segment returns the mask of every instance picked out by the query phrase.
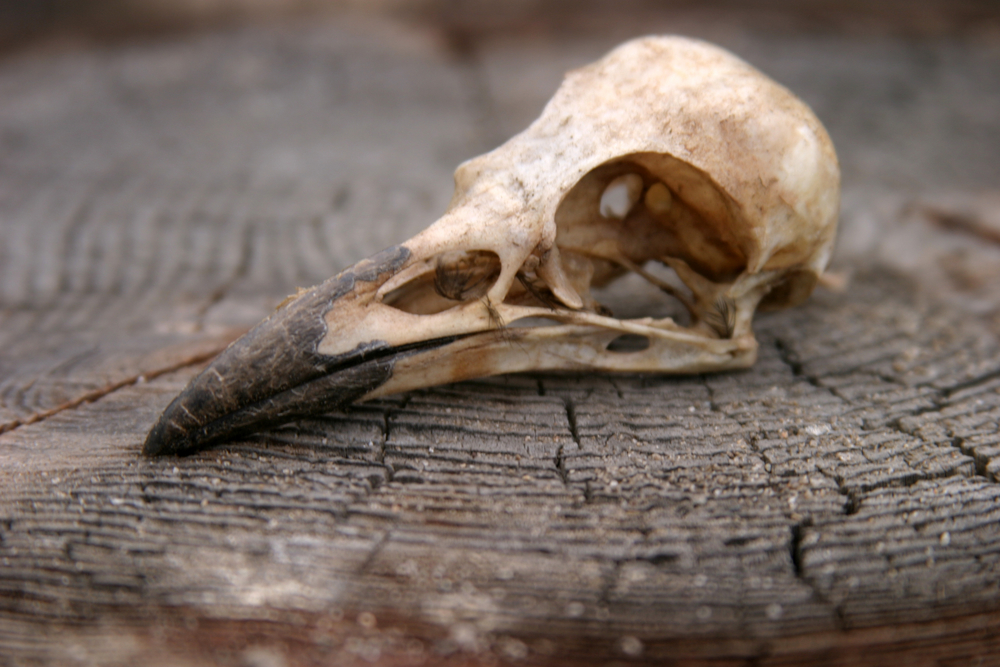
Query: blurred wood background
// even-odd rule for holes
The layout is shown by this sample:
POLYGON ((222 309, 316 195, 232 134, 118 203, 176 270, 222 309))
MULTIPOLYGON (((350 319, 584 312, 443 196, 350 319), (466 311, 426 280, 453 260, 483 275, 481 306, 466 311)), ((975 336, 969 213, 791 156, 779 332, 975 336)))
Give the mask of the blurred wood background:
MULTIPOLYGON (((22 3, 6 0, 0 11, 0 665, 497 665, 673 664, 680 665, 1000 665, 1000 39, 1000 9, 991 2, 536 2, 207 0, 22 3), (834 273, 844 289, 820 289, 804 307, 760 317, 761 362, 748 372, 689 377, 536 374, 469 382, 372 402, 183 459, 145 460, 138 453, 155 416, 214 352, 292 293, 424 228, 445 208, 455 165, 496 145, 535 118, 567 69, 592 61, 623 39, 647 33, 679 33, 714 40, 788 86, 814 107, 838 146, 844 177, 844 205, 834 273)), ((617 313, 657 308, 656 297, 633 282, 606 295, 617 313)))

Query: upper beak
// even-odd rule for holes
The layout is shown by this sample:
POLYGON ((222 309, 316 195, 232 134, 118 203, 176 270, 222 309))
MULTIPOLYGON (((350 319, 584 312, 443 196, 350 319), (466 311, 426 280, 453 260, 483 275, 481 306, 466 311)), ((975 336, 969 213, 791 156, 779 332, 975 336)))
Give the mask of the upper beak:
POLYGON ((306 415, 330 410, 351 402, 380 387, 392 377, 394 366, 400 358, 449 343, 454 337, 416 341, 412 344, 391 346, 374 338, 346 353, 327 356, 317 349, 327 332, 327 321, 351 317, 359 293, 370 292, 399 268, 411 255, 404 246, 396 246, 380 253, 299 295, 226 349, 172 401, 149 432, 143 450, 146 455, 189 454, 218 441, 244 435, 306 415))

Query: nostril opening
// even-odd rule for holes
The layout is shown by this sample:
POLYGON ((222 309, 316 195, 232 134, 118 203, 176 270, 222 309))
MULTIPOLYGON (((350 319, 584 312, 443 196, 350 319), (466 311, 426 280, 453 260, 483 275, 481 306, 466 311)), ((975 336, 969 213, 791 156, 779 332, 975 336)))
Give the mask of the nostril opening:
POLYGON ((499 278, 502 266, 498 255, 491 250, 449 251, 437 257, 435 268, 419 275, 389 292, 383 298, 383 304, 411 314, 427 315, 436 314, 454 307, 460 303, 474 300, 486 295, 499 278))
POLYGON ((636 334, 622 334, 614 339, 606 346, 606 350, 610 352, 625 353, 642 351, 648 349, 650 342, 649 337, 636 334))
POLYGON ((502 265, 498 255, 492 251, 476 250, 445 253, 438 257, 434 278, 434 287, 438 294, 447 299, 455 301, 466 301, 484 296, 497 281, 501 273, 502 265))

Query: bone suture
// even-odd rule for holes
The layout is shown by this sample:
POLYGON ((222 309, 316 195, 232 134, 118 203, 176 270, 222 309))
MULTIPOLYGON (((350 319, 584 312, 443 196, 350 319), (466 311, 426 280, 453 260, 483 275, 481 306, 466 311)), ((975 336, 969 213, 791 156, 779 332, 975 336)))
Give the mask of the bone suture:
POLYGON ((839 206, 839 170, 831 139, 809 108, 788 91, 731 54, 706 43, 679 37, 646 37, 623 44, 592 65, 570 72, 537 121, 494 151, 461 164, 455 174, 455 194, 443 217, 419 234, 294 297, 217 358, 166 409, 146 439, 146 454, 182 454, 359 400, 475 377, 531 370, 693 373, 745 368, 753 364, 757 349, 751 326, 756 309, 793 306, 808 296, 830 258, 839 206), (617 318, 594 295, 628 273, 638 276, 678 302, 688 313, 684 325, 667 315, 617 318))

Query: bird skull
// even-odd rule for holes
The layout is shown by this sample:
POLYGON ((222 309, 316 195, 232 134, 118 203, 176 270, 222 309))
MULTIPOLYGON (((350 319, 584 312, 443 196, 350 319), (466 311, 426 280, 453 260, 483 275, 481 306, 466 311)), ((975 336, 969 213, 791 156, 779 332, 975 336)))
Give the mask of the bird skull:
POLYGON ((531 127, 491 152, 462 164, 455 173, 456 192, 444 216, 414 238, 365 260, 291 300, 219 356, 169 406, 146 438, 145 453, 186 453, 215 442, 352 402, 425 386, 502 373, 545 369, 692 373, 747 367, 755 361, 757 345, 750 326, 757 307, 788 307, 807 297, 830 258, 839 206, 839 171, 831 140, 810 109, 787 90, 727 52, 706 43, 678 37, 650 37, 628 42, 595 63, 572 72, 531 127), (688 326, 668 318, 615 319, 590 292, 631 271, 651 281, 686 306, 688 326), (645 269, 651 261, 670 267, 686 289, 660 279, 645 269), (614 342, 627 334, 643 343, 624 352, 614 342))

